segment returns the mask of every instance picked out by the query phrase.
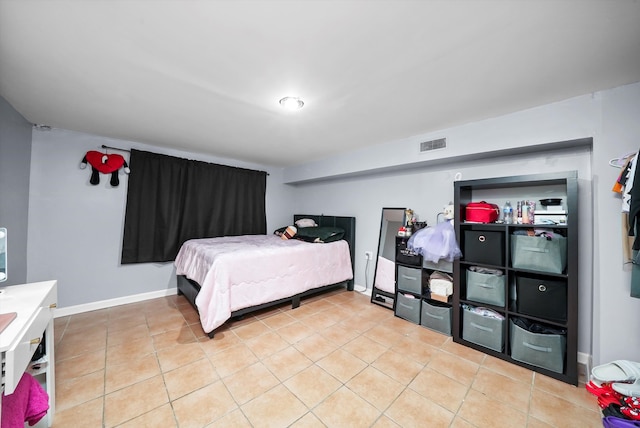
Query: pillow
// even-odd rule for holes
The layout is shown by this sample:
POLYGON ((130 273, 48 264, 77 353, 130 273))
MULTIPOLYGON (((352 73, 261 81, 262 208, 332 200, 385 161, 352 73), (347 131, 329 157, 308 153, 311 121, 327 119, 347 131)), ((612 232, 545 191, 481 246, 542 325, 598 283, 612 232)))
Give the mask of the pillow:
POLYGON ((280 235, 281 239, 286 240, 293 238, 296 234, 298 229, 294 226, 287 226, 282 234, 280 235))
POLYGON ((316 227, 317 225, 313 219, 305 218, 303 218, 296 221, 295 220, 295 225, 298 227, 302 228, 307 227, 316 227))
POLYGON ((306 227, 302 228, 298 228, 295 238, 309 242, 324 243, 337 241, 342 239, 344 235, 344 229, 337 227, 306 227))

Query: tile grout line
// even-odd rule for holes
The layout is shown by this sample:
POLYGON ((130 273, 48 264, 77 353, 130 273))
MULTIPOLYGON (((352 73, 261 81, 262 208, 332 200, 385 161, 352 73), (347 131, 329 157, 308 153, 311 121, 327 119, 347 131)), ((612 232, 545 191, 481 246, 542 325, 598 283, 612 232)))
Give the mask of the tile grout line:
MULTIPOLYGON (((398 349, 394 351, 394 347, 398 346, 403 339, 400 339, 392 344, 388 340, 382 341, 386 343, 379 342, 365 335, 367 332, 378 326, 383 326, 396 325, 387 323, 396 319, 392 317, 384 316, 367 328, 359 328, 368 326, 372 319, 367 315, 360 319, 363 323, 351 328, 355 336, 350 338, 342 344, 343 339, 339 339, 339 343, 323 336, 321 332, 339 325, 343 328, 349 329, 349 325, 344 325, 343 323, 363 313, 361 309, 365 307, 360 305, 356 300, 357 308, 352 310, 352 315, 325 328, 321 328, 322 322, 317 323, 320 327, 316 328, 311 326, 314 322, 311 321, 310 317, 338 308, 352 304, 349 300, 345 299, 339 303, 330 300, 327 305, 321 305, 311 312, 301 318, 293 317, 294 322, 298 322, 310 329, 310 334, 304 337, 306 338, 316 334, 332 343, 336 348, 328 354, 321 358, 316 360, 309 358, 306 354, 295 346, 304 339, 297 340, 292 343, 283 339, 287 344, 285 349, 292 348, 300 352, 311 361, 311 364, 306 368, 282 380, 275 374, 269 366, 264 365, 269 371, 278 381, 274 386, 252 398, 246 404, 279 386, 286 388, 294 397, 305 405, 307 411, 296 420, 300 420, 310 413, 316 418, 320 418, 313 413, 313 410, 323 403, 337 391, 345 387, 354 394, 374 407, 379 413, 375 421, 378 421, 385 416, 390 417, 384 413, 389 410, 408 389, 423 397, 439 407, 444 409, 453 414, 453 417, 450 423, 451 425, 458 418, 470 423, 460 416, 460 412, 464 403, 477 380, 477 376, 483 367, 489 371, 509 378, 518 382, 520 380, 495 369, 500 367, 489 368, 484 365, 488 362, 489 355, 483 354, 481 360, 477 363, 462 356, 454 352, 453 349, 445 349, 442 347, 452 340, 449 336, 443 343, 437 346, 427 342, 426 345, 444 354, 452 355, 465 361, 478 364, 470 384, 466 386, 466 391, 461 401, 454 412, 446 408, 432 400, 410 387, 410 386, 425 369, 429 369, 429 366, 433 359, 434 354, 430 355, 428 361, 422 363, 413 356, 408 356, 412 360, 420 363, 421 368, 406 384, 402 382, 403 386, 401 390, 389 404, 382 410, 378 408, 372 403, 352 389, 347 384, 366 369, 370 367, 376 370, 380 370, 372 365, 380 356, 376 357, 371 363, 354 354, 347 350, 346 346, 350 343, 359 338, 365 338, 373 341, 385 349, 381 355, 392 351, 397 353, 398 349), (308 407, 305 402, 286 386, 285 382, 289 379, 312 366, 317 367, 325 373, 338 381, 340 385, 336 390, 326 396, 312 407, 308 407), (365 366, 346 381, 344 382, 337 378, 317 363, 323 358, 339 350, 345 352, 363 362, 365 366)), ((251 353, 255 359, 263 365, 266 360, 281 351, 274 352, 262 357, 257 354, 255 350, 248 346, 248 342, 268 333, 273 333, 279 335, 278 330, 286 326, 281 326, 278 328, 273 328, 266 324, 265 320, 272 316, 277 316, 281 314, 286 314, 290 311, 284 311, 278 308, 268 316, 261 316, 267 313, 254 316, 254 317, 242 324, 234 327, 229 327, 227 331, 231 334, 238 340, 238 344, 243 344, 251 353), (238 336, 238 329, 250 325, 258 320, 264 328, 264 331, 254 336, 248 337, 244 339, 238 336)), ((178 311, 181 315, 183 324, 187 326, 199 348, 216 372, 218 378, 213 382, 221 381, 230 397, 234 400, 236 407, 232 410, 220 416, 209 424, 214 423, 218 420, 225 417, 238 409, 249 424, 251 424, 251 422, 240 404, 232 394, 224 380, 217 371, 217 369, 213 362, 212 357, 220 352, 223 352, 226 348, 212 354, 208 354, 205 347, 206 342, 202 340, 201 333, 196 332, 187 319, 187 314, 181 310, 176 300, 165 299, 165 303, 178 311)), ((156 360, 162 376, 162 380, 168 402, 145 413, 146 414, 168 403, 172 411, 175 424, 179 425, 173 404, 175 400, 171 400, 166 380, 165 374, 160 363, 157 345, 153 338, 154 336, 158 336, 175 329, 159 331, 152 333, 148 318, 149 314, 154 312, 148 309, 145 313, 145 326, 147 330, 147 337, 151 340, 156 360)), ((106 406, 107 402, 107 395, 106 391, 107 383, 107 359, 110 341, 109 330, 111 318, 107 316, 107 324, 105 332, 104 363, 103 379, 101 400, 102 402, 102 421, 104 427, 106 423, 107 410, 106 406)), ((532 374, 528 394, 528 399, 526 407, 526 416, 525 420, 527 425, 536 419, 531 414, 533 396, 536 389, 536 372, 531 371, 532 374)), ((69 316, 59 327, 62 331, 55 345, 61 344, 68 336, 69 332, 69 327, 72 321, 72 316, 69 316)), ((407 333, 401 333, 401 337, 410 339, 419 337, 413 329, 407 328, 407 333)), ((143 414, 134 416, 127 421, 119 422, 119 424, 123 424, 129 421, 142 416, 143 414)), ((582 401, 575 403, 577 407, 585 409, 587 407, 582 405, 582 401)), ((189 392, 187 395, 206 387, 206 385, 189 392)), ((398 380, 382 371, 380 372, 397 381, 398 380)), ((557 397, 557 392, 545 391, 557 397)), ((227 378, 240 371, 236 371, 228 375, 227 378)), ((571 399, 560 395, 563 399, 571 401, 571 399)), ((506 404, 500 400, 496 400, 496 402, 506 404)), ((446 374, 438 372, 444 376, 449 378, 446 374)), ((139 383, 149 379, 145 379, 135 383, 139 383)), ((198 324, 194 322, 194 326, 197 328, 198 324)), ((72 405, 69 409, 76 407, 72 405)), ((79 326, 78 331, 82 331, 79 326)), ((122 386, 118 391, 124 388, 122 386)), ((316 301, 323 301, 319 299, 316 301)), ((171 370, 179 368, 177 367, 171 370)), ((79 404, 85 404, 84 402, 79 404)))

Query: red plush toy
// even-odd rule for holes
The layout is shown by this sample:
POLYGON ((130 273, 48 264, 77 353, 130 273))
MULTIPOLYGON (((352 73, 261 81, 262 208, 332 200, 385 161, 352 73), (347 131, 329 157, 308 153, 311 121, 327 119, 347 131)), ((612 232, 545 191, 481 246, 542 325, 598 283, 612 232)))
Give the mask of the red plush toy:
POLYGON ((117 154, 107 154, 96 151, 88 151, 82 160, 80 167, 82 169, 86 168, 88 162, 92 168, 92 174, 89 182, 93 185, 99 184, 99 173, 111 174, 110 184, 115 187, 119 185, 118 170, 124 166, 124 172, 129 175, 130 171, 127 163, 121 155, 117 154))

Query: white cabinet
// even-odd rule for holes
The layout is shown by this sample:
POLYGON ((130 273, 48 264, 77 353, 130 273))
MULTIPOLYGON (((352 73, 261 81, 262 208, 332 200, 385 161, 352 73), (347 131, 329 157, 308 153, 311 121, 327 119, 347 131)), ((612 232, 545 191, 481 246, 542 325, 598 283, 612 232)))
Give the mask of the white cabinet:
POLYGON ((16 312, 17 316, 0 335, 0 352, 3 370, 2 377, 2 389, 5 395, 13 393, 22 375, 27 369, 34 353, 44 336, 46 345, 45 357, 41 363, 43 370, 39 376, 44 377, 47 392, 49 396, 49 410, 47 416, 47 425, 52 426, 55 409, 54 337, 53 324, 53 311, 57 303, 57 280, 11 286, 0 289, 0 313, 16 312))

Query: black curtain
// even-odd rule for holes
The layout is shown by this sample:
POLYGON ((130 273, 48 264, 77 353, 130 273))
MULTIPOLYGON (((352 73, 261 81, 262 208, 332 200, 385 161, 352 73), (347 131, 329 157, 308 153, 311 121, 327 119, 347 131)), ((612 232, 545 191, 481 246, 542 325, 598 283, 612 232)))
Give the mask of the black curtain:
POLYGON ((189 239, 235 235, 266 234, 265 196, 266 192, 266 172, 233 167, 185 159, 132 149, 129 163, 131 170, 129 177, 121 263, 162 262, 173 261, 183 242, 189 239))

